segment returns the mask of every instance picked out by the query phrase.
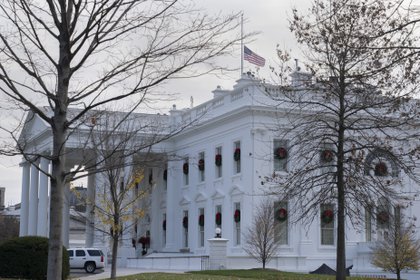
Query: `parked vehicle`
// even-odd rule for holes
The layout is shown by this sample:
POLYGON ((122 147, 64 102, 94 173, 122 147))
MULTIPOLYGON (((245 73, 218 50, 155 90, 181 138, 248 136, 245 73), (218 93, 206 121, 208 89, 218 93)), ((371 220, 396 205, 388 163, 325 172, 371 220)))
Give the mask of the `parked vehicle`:
POLYGON ((104 256, 103 252, 99 249, 95 248, 70 248, 67 250, 69 255, 70 268, 83 269, 88 273, 93 273, 98 268, 104 268, 104 256))

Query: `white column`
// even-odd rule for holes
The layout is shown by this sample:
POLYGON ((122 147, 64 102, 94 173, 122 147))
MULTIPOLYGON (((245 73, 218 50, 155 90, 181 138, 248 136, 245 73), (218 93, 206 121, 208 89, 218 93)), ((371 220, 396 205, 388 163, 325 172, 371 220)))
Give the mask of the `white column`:
POLYGON ((66 182, 65 187, 64 193, 63 208, 63 214, 62 212, 63 218, 63 226, 62 231, 63 241, 63 245, 67 248, 69 248, 69 237, 70 209, 69 203, 70 189, 70 184, 66 182))
POLYGON ((180 207, 175 203, 179 201, 177 191, 178 185, 176 181, 177 178, 176 173, 181 171, 177 165, 181 165, 179 161, 168 161, 168 168, 166 202, 166 242, 165 251, 174 251, 179 249, 179 246, 176 246, 176 239, 180 235, 176 233, 180 231, 181 224, 175 224, 176 214, 181 215, 181 211, 180 207))
POLYGON ((30 167, 31 171, 30 185, 29 204, 29 214, 28 231, 28 235, 34 236, 37 234, 38 214, 38 191, 39 175, 39 171, 37 166, 38 164, 37 162, 33 162, 30 167))
MULTIPOLYGON (((122 205, 127 205, 128 201, 132 200, 133 192, 131 191, 127 191, 129 186, 128 185, 132 182, 133 176, 132 178, 133 166, 132 167, 133 160, 133 156, 128 156, 126 155, 124 159, 124 167, 123 172, 124 176, 124 180, 123 185, 124 183, 125 194, 126 198, 123 199, 125 200, 122 205)), ((131 226, 132 226, 133 220, 131 219, 128 221, 124 222, 123 226, 122 243, 124 247, 126 247, 130 249, 132 248, 132 231, 127 229, 131 226)), ((129 214, 125 212, 129 211, 131 210, 125 209, 120 209, 120 211, 123 210, 125 215, 129 214)), ((134 248, 133 251, 133 257, 134 255, 134 248)))
POLYGON ((30 167, 29 163, 25 161, 21 163, 22 171, 22 180, 21 199, 20 220, 20 227, 19 236, 24 236, 28 235, 28 226, 29 204, 29 197, 30 175, 30 167))
POLYGON ((93 247, 94 241, 94 231, 95 215, 94 211, 95 197, 95 173, 91 172, 90 171, 88 175, 87 186, 86 211, 85 216, 86 214, 86 241, 85 243, 86 247, 93 247))
POLYGON ((49 160, 45 159, 46 158, 41 158, 40 162, 40 166, 39 185, 39 194, 38 215, 38 219, 37 236, 43 236, 48 237, 48 230, 47 232, 48 226, 48 176, 47 176, 49 164, 49 160))

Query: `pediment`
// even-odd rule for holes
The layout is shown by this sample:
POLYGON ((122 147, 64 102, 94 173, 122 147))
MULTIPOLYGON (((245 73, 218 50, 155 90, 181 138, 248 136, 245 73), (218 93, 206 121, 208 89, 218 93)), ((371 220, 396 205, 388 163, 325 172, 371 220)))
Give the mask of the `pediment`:
POLYGON ((34 139, 38 137, 45 131, 50 129, 49 125, 42 119, 37 115, 31 112, 30 111, 26 117, 24 125, 22 129, 22 131, 19 137, 19 142, 29 144, 34 139))
POLYGON ((183 196, 182 200, 178 203, 181 205, 185 205, 190 204, 191 200, 186 196, 183 196))
POLYGON ((212 198, 214 200, 219 199, 223 199, 225 196, 224 192, 223 194, 219 189, 215 189, 217 190, 213 193, 212 198))
POLYGON ((230 190, 229 193, 231 196, 240 195, 244 194, 244 192, 241 187, 237 185, 233 185, 230 190))
POLYGON ((206 201, 207 199, 206 195, 202 192, 200 192, 200 193, 196 195, 195 200, 195 202, 199 202, 206 201))

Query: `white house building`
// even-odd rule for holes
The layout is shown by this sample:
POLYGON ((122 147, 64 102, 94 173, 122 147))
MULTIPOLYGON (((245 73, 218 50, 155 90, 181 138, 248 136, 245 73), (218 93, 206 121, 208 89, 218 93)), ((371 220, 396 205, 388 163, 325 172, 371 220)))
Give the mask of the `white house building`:
MULTIPOLYGON (((211 100, 189 109, 177 110, 175 105, 168 115, 137 114, 144 120, 160 124, 168 130, 191 123, 191 125, 152 147, 152 153, 158 155, 159 161, 155 164, 143 167, 145 178, 139 185, 151 185, 146 214, 138 219, 135 229, 125 232, 120 251, 124 259, 123 264, 132 267, 199 269, 209 252, 208 239, 214 237, 215 229, 220 227, 223 238, 227 238, 227 268, 247 268, 259 266, 243 250, 243 232, 251 224, 255 208, 262 200, 267 189, 267 183, 264 178, 275 173, 282 174, 288 172, 294 163, 287 160, 287 154, 282 155, 280 162, 272 152, 284 148, 281 152, 292 153, 288 148, 288 143, 281 136, 281 127, 287 125, 282 109, 274 107, 273 100, 266 95, 266 90, 279 91, 276 87, 265 87, 250 75, 244 75, 231 90, 215 89, 211 100), (147 254, 141 257, 141 245, 137 241, 142 237, 147 237, 150 242, 147 254), (132 239, 137 243, 137 249, 133 248, 132 239)), ((309 225, 302 222, 291 223, 288 218, 290 205, 282 201, 276 201, 274 196, 273 208, 277 211, 282 210, 283 215, 279 220, 283 229, 279 237, 281 245, 268 267, 289 271, 310 272, 325 263, 334 269, 336 252, 335 220, 334 215, 326 228, 321 221, 321 215, 328 209, 320 207, 318 217, 309 225)), ((47 178, 40 170, 49 171, 49 162, 43 158, 37 163, 22 162, 22 201, 20 234, 48 236, 48 226, 49 184, 47 178)), ((352 274, 386 275, 369 263, 372 242, 381 236, 380 224, 373 220, 361 230, 347 227, 346 238, 347 266, 353 265, 352 274)), ((49 152, 51 145, 51 132, 46 123, 36 116, 29 116, 22 134, 28 149, 49 152)), ((69 138, 67 146, 70 151, 67 163, 68 170, 81 164, 87 155, 84 138, 89 130, 88 126, 81 126, 69 138)), ((109 248, 109 242, 106 235, 95 229, 98 224, 91 207, 87 207, 86 245, 109 248)), ((103 175, 88 169, 88 196, 92 199, 102 191, 103 175)), ((420 186, 408 178, 402 178, 404 188, 414 194, 420 190, 420 186)), ((404 211, 410 216, 420 212, 420 203, 414 200, 412 205, 404 211)), ((69 207, 65 207, 64 240, 68 246, 68 227, 69 207)), ((124 167, 124 179, 131 175, 135 167, 124 167)), ((300 84, 296 77, 292 85, 300 84)), ((147 137, 147 133, 138 137, 147 137)))

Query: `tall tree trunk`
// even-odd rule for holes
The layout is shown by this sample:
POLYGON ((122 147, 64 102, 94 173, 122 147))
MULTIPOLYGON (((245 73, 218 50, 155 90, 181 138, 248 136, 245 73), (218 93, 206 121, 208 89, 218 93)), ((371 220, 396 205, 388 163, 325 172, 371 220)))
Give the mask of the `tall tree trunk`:
POLYGON ((116 277, 117 267, 118 246, 119 240, 119 232, 115 233, 114 231, 113 239, 112 252, 112 256, 111 273, 110 278, 113 279, 117 278, 116 277))
POLYGON ((397 270, 396 272, 397 278, 397 280, 400 280, 401 278, 401 274, 400 276, 401 272, 398 268, 397 270))
POLYGON ((63 241, 62 236, 63 214, 64 191, 66 182, 65 161, 65 150, 67 135, 67 121, 68 93, 69 83, 71 74, 70 67, 70 57, 69 36, 66 30, 61 30, 60 35, 60 41, 59 62, 57 68, 57 89, 54 101, 54 115, 50 123, 53 137, 52 166, 50 217, 50 226, 47 280, 57 280, 62 278, 62 249, 63 241))
MULTIPOLYGON (((65 130, 60 130, 53 133, 53 149, 51 189, 50 202, 50 222, 49 239, 48 262, 47 280, 57 280, 62 278, 62 250, 63 238, 62 234, 63 216, 63 208, 65 183, 65 157, 62 149, 65 142, 65 130)), ((56 121, 59 126, 65 122, 66 114, 57 116, 56 121)))
POLYGON ((337 155, 337 205, 337 240, 336 263, 336 280, 342 280, 346 279, 346 264, 345 241, 345 190, 344 167, 344 160, 345 124, 345 92, 346 94, 344 75, 340 74, 339 88, 340 95, 339 96, 340 109, 338 123, 337 155))

